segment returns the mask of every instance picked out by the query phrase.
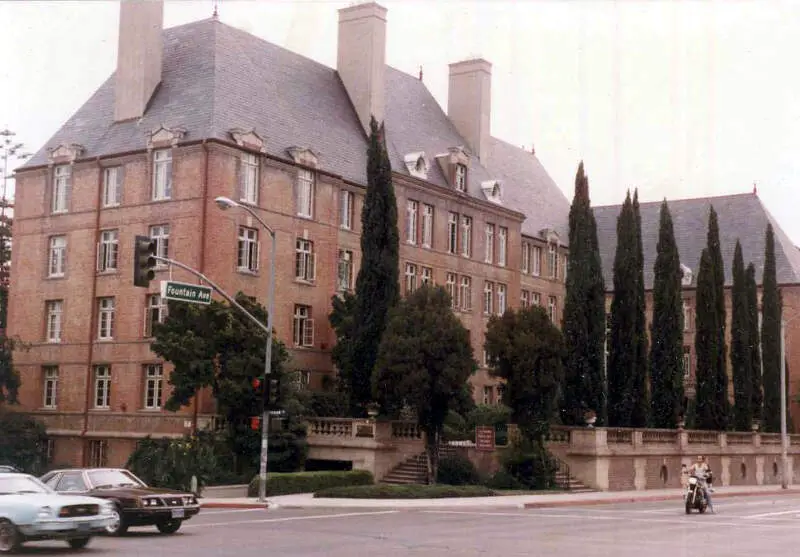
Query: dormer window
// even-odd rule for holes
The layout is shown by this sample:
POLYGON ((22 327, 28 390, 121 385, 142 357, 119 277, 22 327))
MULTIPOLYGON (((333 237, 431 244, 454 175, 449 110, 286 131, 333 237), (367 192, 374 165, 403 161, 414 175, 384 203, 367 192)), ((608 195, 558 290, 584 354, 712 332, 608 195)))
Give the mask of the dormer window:
POLYGON ((687 266, 683 264, 680 264, 681 269, 682 273, 682 286, 691 286, 693 279, 693 273, 691 269, 687 266))
POLYGON ((416 178, 427 179, 428 169, 428 164, 424 152, 416 152, 405 155, 404 162, 409 173, 416 178))
POLYGON ((467 184, 467 169, 465 165, 461 164, 456 164, 455 169, 455 173, 454 182, 456 190, 462 192, 466 192, 467 184))
POLYGON ((501 185, 499 181, 495 180, 489 180, 481 183, 481 188, 487 200, 493 203, 500 204, 502 203, 501 189, 501 185))

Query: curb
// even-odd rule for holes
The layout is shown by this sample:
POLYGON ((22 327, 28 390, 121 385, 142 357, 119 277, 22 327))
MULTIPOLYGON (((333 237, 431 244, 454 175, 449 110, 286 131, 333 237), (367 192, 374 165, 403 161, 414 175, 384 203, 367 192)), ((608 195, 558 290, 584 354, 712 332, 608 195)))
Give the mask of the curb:
POLYGON ((240 503, 215 502, 211 503, 201 503, 201 510, 204 509, 256 509, 254 510, 262 509, 266 510, 275 505, 271 505, 270 503, 240 503))
MULTIPOLYGON (((682 494, 678 495, 640 496, 623 496, 612 498, 600 499, 565 501, 555 501, 549 502, 545 501, 521 504, 520 508, 527 509, 547 508, 573 506, 590 506, 627 503, 656 502, 678 500, 682 500, 682 494)), ((731 493, 714 493, 714 500, 737 497, 773 496, 792 495, 800 495, 800 490, 784 490, 780 489, 773 491, 754 491, 731 493)))

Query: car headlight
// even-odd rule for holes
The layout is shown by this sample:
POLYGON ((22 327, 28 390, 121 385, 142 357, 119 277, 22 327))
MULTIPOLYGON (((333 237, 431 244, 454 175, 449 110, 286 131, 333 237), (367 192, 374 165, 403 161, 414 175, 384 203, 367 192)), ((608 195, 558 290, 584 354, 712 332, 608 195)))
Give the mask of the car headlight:
POLYGON ((110 515, 115 509, 115 505, 111 503, 104 503, 101 507, 101 513, 103 514, 110 515))
POLYGON ((39 509, 37 513, 37 518, 42 519, 51 518, 55 516, 52 508, 48 506, 44 506, 39 509))
POLYGON ((142 506, 147 507, 153 506, 157 506, 158 504, 158 500, 153 498, 144 498, 146 499, 142 499, 142 506))

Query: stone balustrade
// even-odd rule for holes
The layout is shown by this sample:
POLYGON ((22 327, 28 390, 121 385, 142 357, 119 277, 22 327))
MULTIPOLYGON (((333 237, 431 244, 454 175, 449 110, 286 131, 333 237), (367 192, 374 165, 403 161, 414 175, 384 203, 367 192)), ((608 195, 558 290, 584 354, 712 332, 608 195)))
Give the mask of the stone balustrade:
POLYGON ((314 418, 306 418, 309 440, 360 438, 372 439, 384 442, 420 441, 424 438, 422 432, 416 422, 398 421, 385 421, 369 419, 329 418, 314 418))

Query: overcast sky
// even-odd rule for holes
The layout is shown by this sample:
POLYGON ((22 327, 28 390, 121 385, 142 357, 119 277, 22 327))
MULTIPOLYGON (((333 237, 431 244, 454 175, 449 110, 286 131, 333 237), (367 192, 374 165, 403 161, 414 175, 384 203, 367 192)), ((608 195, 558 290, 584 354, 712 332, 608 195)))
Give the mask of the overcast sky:
MULTIPOLYGON (((422 65, 425 83, 446 110, 449 63, 479 55, 493 63, 491 134, 529 149, 533 145, 539 158, 570 200, 578 161, 585 160, 594 205, 621 203, 628 188, 638 187, 643 201, 751 192, 756 181, 759 195, 796 244, 800 242, 800 221, 795 214, 799 199, 800 73, 796 69, 796 53, 800 52, 800 2, 771 0, 753 1, 520 1, 381 1, 388 10, 387 64, 416 76, 422 65)), ((118 2, 0 2, 0 128, 10 127, 32 152, 39 149, 113 71, 117 62, 118 2)), ((353 2, 305 1, 238 2, 221 0, 219 8, 220 20, 335 68, 336 59, 337 9, 353 2)), ((167 1, 164 14, 166 28, 212 16, 213 1, 167 1)))

